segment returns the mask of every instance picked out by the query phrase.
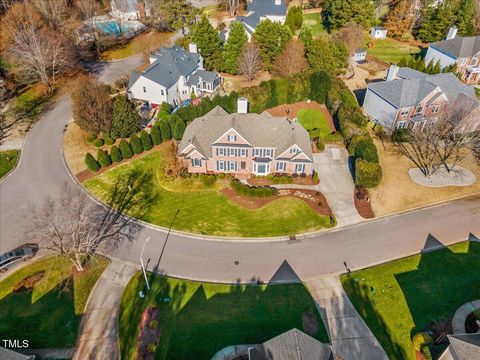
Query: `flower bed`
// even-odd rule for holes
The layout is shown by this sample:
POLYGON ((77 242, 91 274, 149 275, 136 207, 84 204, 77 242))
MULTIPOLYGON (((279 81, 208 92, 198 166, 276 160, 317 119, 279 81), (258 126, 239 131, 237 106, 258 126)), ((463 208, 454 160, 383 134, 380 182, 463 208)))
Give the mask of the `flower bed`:
POLYGON ((148 306, 143 312, 141 317, 140 328, 138 338, 136 355, 136 359, 141 360, 153 360, 155 356, 156 349, 159 341, 160 336, 159 319, 159 309, 155 306, 148 306))

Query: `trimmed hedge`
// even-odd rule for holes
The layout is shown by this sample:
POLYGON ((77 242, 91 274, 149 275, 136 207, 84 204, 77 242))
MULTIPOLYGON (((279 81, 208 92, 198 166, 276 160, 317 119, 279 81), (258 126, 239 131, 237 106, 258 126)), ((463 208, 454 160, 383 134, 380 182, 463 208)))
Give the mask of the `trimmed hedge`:
POLYGON ((94 146, 98 148, 104 145, 104 140, 100 138, 95 139, 92 143, 93 145, 94 146))
POLYGON ((152 149, 153 147, 153 142, 151 137, 149 133, 148 133, 144 130, 143 129, 140 133, 140 137, 143 148, 143 149, 147 151, 152 149))
POLYGON ((97 159, 101 166, 106 167, 111 165, 112 163, 112 162, 107 152, 101 149, 98 149, 97 154, 97 159))
POLYGON ((142 153, 144 149, 143 148, 141 140, 140 140, 136 134, 133 134, 130 138, 129 142, 132 150, 134 154, 138 154, 142 153))
POLYGON ((233 179, 231 182, 232 189, 236 192, 243 195, 259 197, 264 197, 273 196, 278 193, 278 189, 268 186, 250 186, 242 183, 237 179, 233 179))
POLYGON ((123 160, 123 158, 122 154, 120 150, 117 146, 113 145, 110 150, 110 157, 113 162, 119 162, 123 160))
POLYGON ((122 139, 119 144, 119 148, 123 159, 130 159, 133 155, 133 151, 129 143, 124 139, 122 139))
POLYGON ((355 181, 356 185, 362 186, 368 188, 377 186, 380 182, 382 178, 382 170, 379 164, 374 162, 369 162, 365 160, 361 159, 357 159, 355 163, 355 181))
POLYGON ((205 186, 209 187, 214 185, 216 181, 216 176, 214 175, 201 174, 200 177, 202 182, 205 186))
POLYGON ((97 160, 89 153, 86 153, 85 159, 85 163, 88 169, 93 172, 97 172, 101 167, 101 166, 97 160))
POLYGON ((92 143, 97 137, 97 135, 95 134, 89 134, 86 139, 86 140, 88 143, 92 143))
POLYGON ((115 141, 114 139, 109 136, 105 136, 104 139, 104 143, 107 145, 113 145, 115 141))
MULTIPOLYGON (((157 126, 153 126, 151 130, 150 134, 152 141, 155 145, 158 145, 162 143, 161 131, 159 127, 157 126)), ((157 124, 156 122, 155 124, 157 124)))
POLYGON ((161 134, 162 141, 167 141, 172 139, 172 133, 169 122, 167 120, 163 119, 159 121, 158 122, 158 126, 160 130, 161 134))

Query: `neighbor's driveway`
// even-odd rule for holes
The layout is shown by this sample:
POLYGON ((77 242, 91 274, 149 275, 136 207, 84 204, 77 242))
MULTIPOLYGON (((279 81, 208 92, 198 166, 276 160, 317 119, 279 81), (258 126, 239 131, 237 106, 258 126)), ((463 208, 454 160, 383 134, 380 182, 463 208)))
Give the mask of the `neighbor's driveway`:
POLYGON ((314 160, 314 169, 318 172, 320 181, 319 187, 321 192, 324 194, 331 209, 337 221, 339 226, 353 224, 361 221, 362 219, 358 213, 354 204, 354 185, 348 164, 348 153, 344 148, 336 145, 326 145, 324 152, 313 154, 314 160))

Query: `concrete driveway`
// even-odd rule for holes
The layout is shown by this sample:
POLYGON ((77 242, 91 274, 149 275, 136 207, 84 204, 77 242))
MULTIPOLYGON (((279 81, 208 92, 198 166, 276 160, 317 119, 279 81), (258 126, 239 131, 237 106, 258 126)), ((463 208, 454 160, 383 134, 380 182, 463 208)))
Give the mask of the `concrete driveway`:
POLYGON ((348 153, 344 148, 336 145, 326 145, 325 151, 313 155, 314 159, 314 169, 318 172, 320 180, 319 189, 325 196, 329 205, 333 212, 340 226, 345 225, 354 224, 362 220, 355 207, 354 202, 354 183, 348 165, 348 153))

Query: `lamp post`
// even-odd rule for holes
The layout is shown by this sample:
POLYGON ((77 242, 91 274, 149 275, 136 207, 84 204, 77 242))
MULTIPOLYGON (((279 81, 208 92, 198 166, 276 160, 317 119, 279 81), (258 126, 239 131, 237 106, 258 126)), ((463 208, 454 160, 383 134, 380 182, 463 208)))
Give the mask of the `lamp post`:
POLYGON ((147 243, 151 238, 152 237, 147 237, 145 241, 141 251, 140 260, 143 273, 146 283, 148 291, 149 289, 150 291, 150 287, 146 272, 145 267, 143 261, 143 255, 145 248, 145 247, 147 243))

